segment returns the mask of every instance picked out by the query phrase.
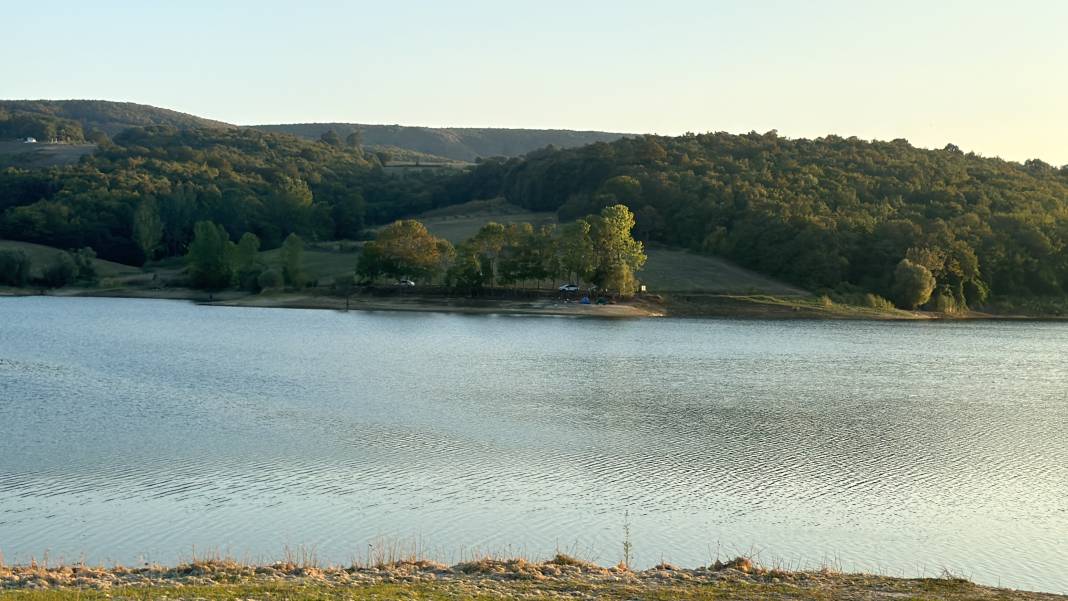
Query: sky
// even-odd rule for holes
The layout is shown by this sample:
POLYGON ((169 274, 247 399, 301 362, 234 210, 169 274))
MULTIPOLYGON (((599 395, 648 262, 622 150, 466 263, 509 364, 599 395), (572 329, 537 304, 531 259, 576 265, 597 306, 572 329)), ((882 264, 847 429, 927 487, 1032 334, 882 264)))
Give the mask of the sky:
POLYGON ((1020 161, 1037 157, 1057 166, 1068 163, 1068 1, 899 0, 571 1, 539 0, 362 2, 241 0, 0 2, 4 24, 0 47, 0 98, 88 98, 140 102, 238 124, 334 121, 436 126, 555 128, 647 133, 776 131, 790 138, 835 135, 887 140, 904 137, 917 146, 940 148, 952 142, 966 151, 1020 161))

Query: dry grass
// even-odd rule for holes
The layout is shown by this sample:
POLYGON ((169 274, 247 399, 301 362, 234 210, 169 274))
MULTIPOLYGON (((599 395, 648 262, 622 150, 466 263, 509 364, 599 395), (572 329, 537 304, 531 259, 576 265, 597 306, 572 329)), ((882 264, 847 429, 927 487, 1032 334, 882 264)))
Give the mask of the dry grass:
POLYGON ((0 597, 17 601, 90 601, 110 599, 228 600, 290 599, 294 601, 326 599, 595 599, 794 600, 798 601, 851 600, 961 601, 966 600, 1030 601, 1065 601, 1063 596, 982 587, 959 578, 909 579, 859 574, 843 574, 829 569, 813 572, 768 569, 744 557, 690 570, 664 562, 646 571, 632 571, 622 567, 605 568, 561 553, 542 563, 523 558, 478 557, 451 567, 419 557, 386 561, 386 555, 371 557, 375 565, 320 566, 313 548, 287 551, 287 559, 268 565, 248 564, 210 554, 174 567, 148 565, 136 568, 48 565, 34 562, 26 566, 0 567, 0 597))

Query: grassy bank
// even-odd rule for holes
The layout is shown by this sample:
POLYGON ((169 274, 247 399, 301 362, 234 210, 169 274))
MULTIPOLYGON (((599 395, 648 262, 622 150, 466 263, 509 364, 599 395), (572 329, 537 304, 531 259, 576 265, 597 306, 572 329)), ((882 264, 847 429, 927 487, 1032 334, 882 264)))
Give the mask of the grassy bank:
POLYGON ((743 558, 688 570, 664 563, 648 570, 632 571, 621 565, 607 568, 563 555, 544 562, 533 562, 522 559, 483 558, 450 566, 423 560, 402 560, 365 566, 323 567, 290 561, 258 566, 220 560, 192 562, 174 567, 146 566, 140 568, 71 566, 50 567, 36 566, 0 567, 0 596, 15 601, 84 601, 124 599, 256 600, 267 599, 309 600, 356 599, 395 600, 428 599, 565 599, 648 600, 681 599, 704 600, 867 600, 871 599, 940 600, 1064 601, 1065 596, 985 587, 954 577, 911 579, 861 574, 848 574, 827 570, 802 572, 763 568, 743 558))

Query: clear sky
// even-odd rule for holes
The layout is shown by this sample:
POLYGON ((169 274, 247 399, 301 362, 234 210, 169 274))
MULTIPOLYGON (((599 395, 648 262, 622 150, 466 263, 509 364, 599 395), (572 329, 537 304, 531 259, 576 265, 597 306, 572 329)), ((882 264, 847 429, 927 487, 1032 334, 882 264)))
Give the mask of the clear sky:
POLYGON ((1037 157, 1057 165, 1068 163, 1068 0, 788 1, 467 1, 341 2, 315 1, 27 1, 3 0, 0 42, 0 98, 95 98, 146 103, 240 124, 328 121, 422 125, 592 129, 630 132, 777 131, 788 138, 833 134, 883 139, 906 138, 918 146, 941 147, 949 142, 980 154, 1018 160, 1037 157))

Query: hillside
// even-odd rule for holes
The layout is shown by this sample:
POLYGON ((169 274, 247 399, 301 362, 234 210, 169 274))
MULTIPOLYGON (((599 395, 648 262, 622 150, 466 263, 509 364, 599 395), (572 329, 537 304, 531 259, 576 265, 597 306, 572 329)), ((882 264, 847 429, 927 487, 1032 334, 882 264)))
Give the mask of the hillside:
POLYGON ((209 219, 224 226, 235 239, 245 232, 255 232, 268 248, 276 246, 287 234, 295 232, 309 239, 356 238, 364 228, 365 220, 384 221, 432 207, 443 182, 452 177, 452 171, 414 171, 398 178, 384 171, 373 156, 368 158, 354 149, 343 148, 247 129, 179 129, 159 126, 125 131, 76 164, 48 169, 0 168, 0 236, 62 248, 93 247, 101 258, 140 265, 146 258, 135 237, 136 217, 142 214, 148 224, 157 223, 159 236, 151 256, 183 255, 196 221, 209 219))
POLYGON ((1068 166, 1059 169, 1034 159, 1022 164, 964 153, 952 145, 940 150, 917 149, 904 140, 868 142, 854 138, 787 139, 771 133, 739 135, 716 133, 675 137, 647 136, 565 150, 541 150, 521 159, 484 161, 467 175, 467 186, 536 212, 555 211, 563 222, 623 202, 637 214, 636 236, 644 240, 724 257, 752 270, 813 291, 830 290, 843 294, 877 293, 907 308, 919 306, 951 312, 979 306, 994 298, 1045 297, 1064 299, 1068 291, 1068 166))
POLYGON ((394 147, 407 149, 460 161, 473 161, 477 158, 498 156, 509 157, 520 156, 528 152, 551 145, 561 148, 569 148, 597 142, 606 142, 616 140, 629 134, 589 131, 486 128, 437 128, 395 125, 372 125, 345 123, 310 123, 304 124, 255 125, 250 127, 261 130, 288 134, 311 140, 318 140, 323 133, 332 130, 342 138, 355 131, 360 130, 365 145, 373 147, 394 147))
POLYGON ((33 136, 43 140, 51 138, 47 131, 18 133, 13 132, 9 135, 2 130, 5 117, 12 118, 17 117, 51 121, 58 124, 76 123, 80 128, 80 132, 63 134, 59 137, 79 140, 81 135, 89 136, 94 129, 113 136, 130 127, 169 126, 182 129, 197 128, 230 128, 234 125, 171 110, 142 104, 97 100, 0 100, 0 137, 33 136))

